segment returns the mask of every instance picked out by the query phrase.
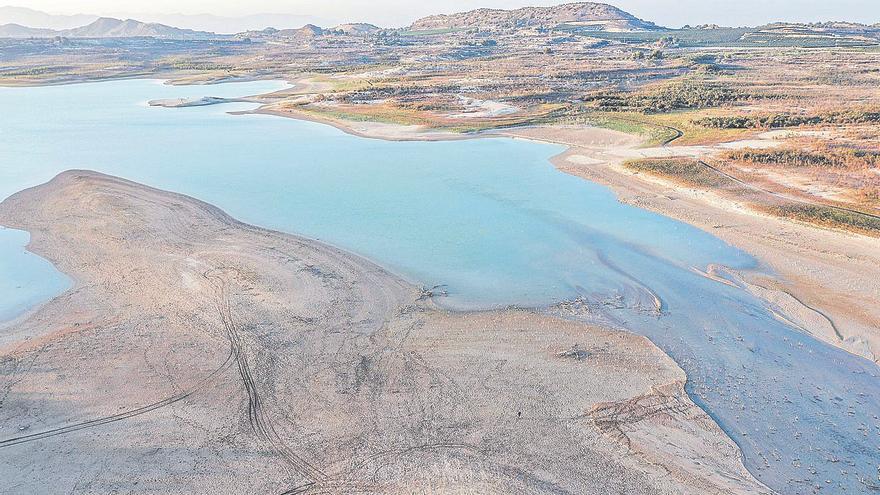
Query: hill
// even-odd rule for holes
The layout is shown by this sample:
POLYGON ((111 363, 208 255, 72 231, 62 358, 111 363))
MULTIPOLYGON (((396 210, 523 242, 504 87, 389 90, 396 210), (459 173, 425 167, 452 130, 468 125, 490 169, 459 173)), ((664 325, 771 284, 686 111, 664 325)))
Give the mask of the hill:
POLYGON ((336 26, 331 30, 335 32, 341 32, 347 35, 360 36, 365 36, 374 34, 382 29, 372 24, 364 23, 347 23, 336 26))
POLYGON ((588 2, 581 2, 548 7, 528 7, 512 10, 488 9, 479 9, 467 12, 447 15, 433 15, 418 20, 410 26, 410 31, 423 31, 453 29, 469 29, 474 28, 494 30, 539 27, 551 28, 561 25, 572 25, 607 31, 625 31, 654 30, 658 27, 650 22, 644 21, 622 10, 607 4, 588 2))
POLYGON ((325 31, 320 27, 310 24, 308 24, 300 28, 294 29, 274 30, 273 36, 277 38, 292 39, 311 39, 325 34, 325 31))

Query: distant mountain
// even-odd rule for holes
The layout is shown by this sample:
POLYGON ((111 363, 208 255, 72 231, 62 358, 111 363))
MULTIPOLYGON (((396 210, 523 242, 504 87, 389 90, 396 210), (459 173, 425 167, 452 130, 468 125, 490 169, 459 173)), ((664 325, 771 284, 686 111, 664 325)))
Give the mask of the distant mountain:
POLYGON ((87 25, 71 29, 59 30, 30 28, 15 24, 7 24, 0 27, 0 37, 7 38, 45 38, 58 36, 70 38, 109 38, 150 37, 164 39, 186 40, 191 39, 212 39, 220 37, 213 33, 183 29, 155 23, 146 23, 131 19, 123 20, 112 18, 99 18, 87 25))
POLYGON ((475 28, 497 30, 536 27, 546 27, 550 28, 561 25, 575 25, 598 30, 619 31, 656 30, 657 26, 650 22, 644 21, 622 10, 607 4, 588 2, 580 2, 548 7, 527 7, 513 10, 483 9, 448 15, 434 15, 420 19, 410 26, 410 30, 417 31, 452 29, 466 29, 475 28))
POLYGON ((137 37, 150 37, 172 39, 200 39, 216 37, 213 33, 203 32, 186 29, 181 29, 157 23, 146 23, 131 19, 124 20, 102 17, 85 26, 59 32, 61 36, 73 38, 114 38, 137 37))
POLYGON ((13 23, 0 25, 0 38, 42 38, 55 36, 57 32, 51 29, 46 29, 32 28, 13 23))
MULTIPOLYGON (((199 31, 227 34, 261 30, 267 27, 282 29, 308 24, 323 25, 333 25, 337 21, 306 15, 262 13, 236 17, 219 16, 210 14, 161 14, 120 12, 110 13, 112 17, 125 19, 134 18, 146 23, 154 23, 199 31)), ((0 25, 15 24, 25 27, 45 29, 62 30, 72 29, 84 26, 97 20, 101 16, 88 14, 66 15, 56 15, 24 7, 5 6, 0 8, 0 25)))
POLYGON ((129 13, 125 14, 117 14, 117 17, 129 17, 138 19, 145 22, 158 23, 177 27, 223 34, 232 34, 253 31, 260 31, 268 27, 279 29, 293 28, 309 24, 325 26, 334 24, 335 21, 306 15, 280 14, 257 14, 238 17, 227 17, 208 14, 166 14, 129 13))
POLYGON ((61 30, 79 27, 95 21, 98 17, 94 15, 54 15, 28 8, 9 6, 0 7, 0 25, 9 24, 14 24, 31 28, 61 30))

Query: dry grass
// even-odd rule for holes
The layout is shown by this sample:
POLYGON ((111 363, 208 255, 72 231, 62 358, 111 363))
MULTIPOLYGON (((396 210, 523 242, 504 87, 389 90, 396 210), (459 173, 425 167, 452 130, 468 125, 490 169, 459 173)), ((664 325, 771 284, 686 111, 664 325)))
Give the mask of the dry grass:
POLYGON ((763 205, 758 208, 775 216, 786 218, 835 229, 850 231, 880 237, 880 218, 846 210, 824 205, 812 204, 788 203, 780 205, 763 205))
POLYGON ((767 150, 746 149, 730 151, 724 154, 725 158, 751 165, 768 165, 788 168, 793 167, 829 169, 858 170, 877 167, 880 163, 880 151, 845 148, 833 148, 827 147, 823 149, 808 149, 790 148, 767 150))
POLYGON ((644 159, 628 161, 623 165, 628 169, 665 178, 681 184, 706 188, 716 188, 729 187, 735 185, 731 180, 706 167, 703 163, 698 160, 683 158, 665 158, 661 159, 644 159))

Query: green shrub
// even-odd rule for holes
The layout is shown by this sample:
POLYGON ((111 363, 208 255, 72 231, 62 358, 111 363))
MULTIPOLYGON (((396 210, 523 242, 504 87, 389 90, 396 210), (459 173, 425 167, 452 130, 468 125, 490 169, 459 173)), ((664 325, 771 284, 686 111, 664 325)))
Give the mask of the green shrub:
POLYGON ((645 113, 663 113, 672 111, 716 107, 726 104, 749 99, 749 95, 722 84, 688 81, 670 84, 652 92, 636 94, 616 93, 602 93, 588 97, 586 101, 594 103, 600 110, 611 111, 635 111, 645 113))

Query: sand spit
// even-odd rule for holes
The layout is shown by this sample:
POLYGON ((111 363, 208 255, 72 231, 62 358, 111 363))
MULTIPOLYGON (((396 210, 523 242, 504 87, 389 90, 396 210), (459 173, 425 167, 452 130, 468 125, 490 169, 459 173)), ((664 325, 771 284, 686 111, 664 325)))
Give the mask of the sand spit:
POLYGON ((739 463, 738 449, 683 392, 684 372, 645 339, 524 311, 449 314, 418 298, 420 291, 365 260, 317 242, 246 225, 197 200, 91 172, 70 171, 44 185, 18 193, 0 204, 0 223, 32 232, 31 248, 77 280, 76 287, 0 333, 0 473, 5 493, 91 492, 160 493, 768 493, 739 463))
POLYGON ((329 125, 351 135, 364 138, 391 141, 449 141, 467 139, 473 139, 479 137, 492 137, 486 134, 468 134, 446 131, 439 131, 428 129, 420 125, 406 125, 391 123, 368 121, 343 121, 324 117, 314 113, 305 112, 294 108, 279 109, 265 106, 252 111, 230 112, 234 114, 258 114, 269 115, 313 122, 329 125))
POLYGON ((235 102, 249 101, 245 99, 233 98, 226 98, 206 96, 207 97, 195 98, 184 98, 164 99, 152 100, 147 103, 151 106, 170 108, 180 108, 206 106, 235 102))

